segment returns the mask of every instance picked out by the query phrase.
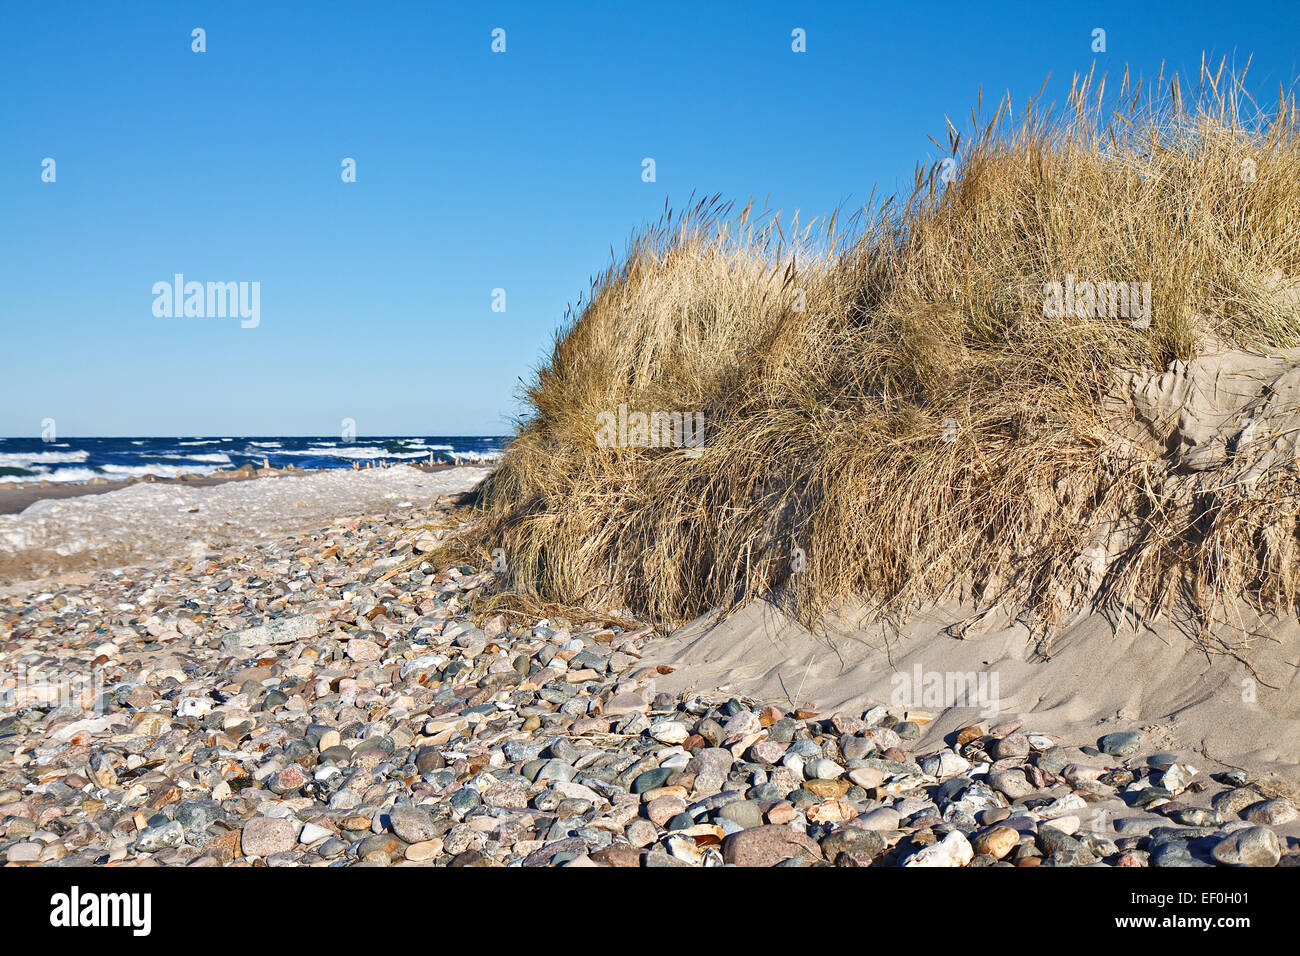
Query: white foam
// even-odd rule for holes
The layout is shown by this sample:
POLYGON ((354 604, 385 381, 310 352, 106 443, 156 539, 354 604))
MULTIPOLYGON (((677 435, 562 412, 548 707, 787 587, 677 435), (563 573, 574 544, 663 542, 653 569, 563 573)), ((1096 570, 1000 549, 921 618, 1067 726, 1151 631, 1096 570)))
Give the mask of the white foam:
POLYGON ((40 468, 36 476, 26 480, 46 480, 58 482, 67 482, 86 481, 96 477, 102 477, 102 475, 94 469, 89 467, 66 467, 56 469, 40 468))
MULTIPOLYGON (((155 462, 138 465, 123 465, 107 464, 100 467, 103 477, 118 478, 152 475, 159 477, 176 477, 181 474, 191 473, 202 474, 210 474, 220 469, 213 465, 179 465, 155 462)), ((56 472, 51 476, 51 480, 59 480, 60 472, 56 472)))
POLYGON ((168 459, 183 459, 187 461, 204 462, 223 464, 230 464, 231 460, 227 454, 218 452, 213 453, 179 454, 166 454, 159 456, 168 459))
POLYGON ((487 462, 499 462, 504 455, 504 451, 452 451, 451 455, 457 462, 464 461, 487 462))
POLYGON ((428 455, 426 451, 403 453, 393 453, 380 446, 356 446, 334 447, 321 446, 316 448, 283 450, 276 454, 288 456, 300 456, 331 457, 347 459, 405 459, 424 458, 428 455))
MULTIPOLYGON (((194 547, 223 547, 236 542, 263 543, 289 533, 315 530, 361 514, 375 514, 419 502, 432 503, 438 495, 467 491, 488 474, 488 469, 465 467, 431 473, 402 466, 356 472, 346 468, 294 477, 239 480, 208 486, 139 483, 104 494, 38 501, 18 515, 0 515, 0 558, 31 552, 54 552, 66 558, 112 546, 119 564, 136 563, 189 552, 194 547)), ((47 558, 32 554, 31 579, 59 569, 47 558)))
POLYGON ((85 462, 89 457, 89 453, 84 450, 63 452, 24 452, 0 453, 0 467, 9 467, 30 468, 33 464, 42 463, 66 463, 85 462))
POLYGON ((31 469, 34 473, 28 476, 0 476, 0 483, 14 483, 48 481, 58 483, 84 482, 96 478, 116 480, 147 475, 159 477, 174 478, 181 474, 210 474, 221 469, 215 465, 183 465, 160 463, 149 463, 135 466, 108 464, 98 469, 87 467, 64 467, 53 469, 42 467, 31 469))

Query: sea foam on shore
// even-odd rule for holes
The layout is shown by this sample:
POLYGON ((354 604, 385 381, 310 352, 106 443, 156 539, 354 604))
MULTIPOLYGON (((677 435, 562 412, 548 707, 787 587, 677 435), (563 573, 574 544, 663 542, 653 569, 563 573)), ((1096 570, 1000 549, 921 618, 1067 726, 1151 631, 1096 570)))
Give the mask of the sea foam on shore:
POLYGON ((489 472, 487 468, 463 467, 430 472, 399 466, 387 469, 326 471, 285 480, 255 480, 200 487, 177 484, 136 484, 107 494, 39 501, 17 515, 0 515, 0 583, 8 585, 52 574, 143 562, 240 543, 264 541, 275 536, 333 521, 342 516, 392 509, 470 489, 489 472))

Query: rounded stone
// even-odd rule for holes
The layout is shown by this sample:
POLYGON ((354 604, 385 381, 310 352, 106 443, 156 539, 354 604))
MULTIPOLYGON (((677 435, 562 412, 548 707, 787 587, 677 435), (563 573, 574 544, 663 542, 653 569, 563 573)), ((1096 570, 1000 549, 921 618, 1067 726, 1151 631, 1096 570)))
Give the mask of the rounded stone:
POLYGON ((1118 756, 1127 756, 1136 753, 1143 743, 1143 734, 1138 731, 1126 731, 1107 734, 1097 740, 1097 748, 1103 753, 1118 756))
POLYGON ((276 794, 283 795, 297 790, 305 786, 308 781, 308 776, 301 766, 295 763, 289 765, 272 776, 269 785, 269 789, 276 794))
POLYGON ((630 791, 635 794, 641 794, 662 787, 672 773, 672 769, 660 767, 642 772, 632 780, 630 791))
POLYGON ((977 854, 986 854, 997 860, 1004 858, 1018 843, 1020 836, 1017 830, 1005 826, 994 826, 975 835, 972 841, 972 847, 977 854))
POLYGON ((758 801, 742 800, 725 805, 718 813, 719 817, 731 820, 743 828, 750 828, 762 825, 763 821, 762 809, 758 801))
POLYGON ((796 857, 809 857, 819 861, 823 854, 817 843, 804 833, 792 827, 767 824, 762 826, 743 830, 725 838, 722 847, 724 861, 738 866, 772 866, 796 857))
POLYGON ((997 760, 1024 758, 1028 756, 1030 751, 1029 741, 1026 735, 1019 733, 1014 733, 994 741, 990 749, 992 756, 997 760))
POLYGON ((436 827, 432 816, 426 811, 418 807, 402 805, 395 805, 388 812, 389 825, 394 834, 407 843, 414 844, 430 841, 436 834, 436 827))
POLYGON ((404 854, 405 859, 414 862, 423 862, 434 858, 441 854, 443 847, 442 839, 434 838, 429 840, 415 843, 407 847, 404 854))
POLYGON ((646 817, 657 826, 664 827, 672 818, 686 810, 686 801, 679 796, 675 795, 663 795, 649 801, 645 806, 646 817))
POLYGON ((241 836, 241 849, 244 856, 265 858, 275 853, 290 851, 297 843, 297 827, 292 819, 259 816, 252 818, 245 823, 241 836))
POLYGON ((1255 826, 1234 832, 1217 844, 1212 852, 1214 859, 1222 864, 1230 866, 1259 867, 1271 867, 1276 866, 1281 857, 1280 841, 1274 832, 1267 827, 1255 826))
POLYGON ((853 784, 868 790, 883 786, 885 775, 881 770, 871 767, 852 768, 848 773, 848 777, 853 784))
POLYGON ((822 757, 816 757, 807 761, 804 765, 804 773, 806 778, 810 780, 837 780, 844 772, 844 768, 833 761, 822 757))
POLYGON ((1299 815, 1293 805, 1283 796, 1258 803, 1250 808, 1245 815, 1246 819, 1253 823, 1264 825, 1281 825, 1294 821, 1299 815))

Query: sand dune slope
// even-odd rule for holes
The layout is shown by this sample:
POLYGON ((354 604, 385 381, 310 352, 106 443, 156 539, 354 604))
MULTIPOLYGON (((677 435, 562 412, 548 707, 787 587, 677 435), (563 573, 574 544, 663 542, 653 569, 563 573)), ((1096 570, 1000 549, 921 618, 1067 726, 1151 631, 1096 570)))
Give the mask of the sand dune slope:
POLYGON ((1037 656, 1026 628, 1004 618, 989 618, 958 640, 945 629, 970 617, 956 605, 928 609, 897 633, 877 624, 862 630, 843 625, 816 636, 767 602, 757 602, 719 623, 705 616, 649 647, 644 664, 676 667, 657 684, 668 692, 727 689, 736 694, 811 706, 821 712, 862 711, 875 704, 928 712, 933 718, 916 750, 942 747, 944 738, 965 725, 1023 718, 1028 727, 1082 744, 1111 731, 1143 729, 1150 747, 1199 756, 1192 761, 1210 771, 1222 769, 1219 760, 1300 783, 1300 674, 1296 668, 1298 627, 1294 620, 1261 627, 1247 649, 1253 670, 1227 655, 1208 656, 1180 633, 1121 628, 1117 634, 1100 614, 1087 615, 1056 638, 1050 660, 1037 656), (948 687, 968 689, 965 699, 950 693, 948 687))

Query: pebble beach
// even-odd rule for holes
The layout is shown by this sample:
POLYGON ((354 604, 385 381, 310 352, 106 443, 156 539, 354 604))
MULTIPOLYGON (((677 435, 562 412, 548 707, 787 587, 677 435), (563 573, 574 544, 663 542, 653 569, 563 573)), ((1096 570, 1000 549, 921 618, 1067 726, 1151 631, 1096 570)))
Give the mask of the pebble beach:
MULTIPOLYGON (((408 486, 371 499, 366 512, 298 515, 297 528, 226 529, 197 548, 178 541, 141 561, 6 586, 0 601, 0 860, 7 866, 543 866, 1268 867, 1300 864, 1300 829, 1290 796, 1240 770, 1196 766, 1184 756, 1155 752, 1140 733, 1049 735, 1020 720, 971 723, 938 747, 917 745, 932 715, 880 705, 831 714, 722 693, 669 693, 658 688, 674 666, 640 661, 662 635, 648 623, 484 612, 497 578, 491 569, 425 560, 472 518, 461 499, 482 470, 452 469, 431 476, 446 492, 419 499, 408 486)), ((243 482, 186 494, 247 494, 258 485, 303 488, 296 482, 243 482)), ((340 472, 332 481, 381 480, 340 472)), ((414 481, 393 468, 384 482, 414 481)))

